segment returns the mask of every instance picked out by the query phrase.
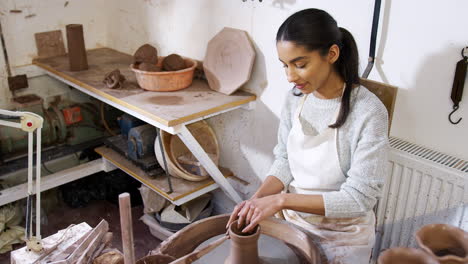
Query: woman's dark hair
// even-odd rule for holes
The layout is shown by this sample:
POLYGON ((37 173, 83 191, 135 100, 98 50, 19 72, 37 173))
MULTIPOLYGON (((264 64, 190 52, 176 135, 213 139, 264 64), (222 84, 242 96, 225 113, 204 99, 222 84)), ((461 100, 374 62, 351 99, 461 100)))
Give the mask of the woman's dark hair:
POLYGON ((351 91, 354 85, 358 85, 360 82, 358 71, 359 63, 358 50, 354 39, 350 32, 343 28, 339 27, 333 17, 323 10, 310 8, 297 12, 285 20, 277 32, 276 41, 290 41, 311 51, 318 50, 322 56, 327 55, 331 46, 335 43, 340 49, 340 55, 338 59, 334 64, 335 69, 345 82, 345 89, 341 101, 340 111, 336 122, 328 127, 337 128, 344 124, 350 111, 350 103, 351 91))

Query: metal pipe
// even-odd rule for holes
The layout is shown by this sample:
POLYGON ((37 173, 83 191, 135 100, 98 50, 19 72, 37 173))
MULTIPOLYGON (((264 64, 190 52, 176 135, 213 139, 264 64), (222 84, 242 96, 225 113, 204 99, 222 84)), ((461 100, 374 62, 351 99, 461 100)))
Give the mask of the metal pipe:
POLYGON ((36 237, 39 242, 41 241, 41 232, 40 228, 41 224, 41 217, 40 219, 41 213, 41 197, 41 192, 40 188, 41 184, 41 137, 42 123, 36 130, 36 134, 37 138, 36 143, 36 237))

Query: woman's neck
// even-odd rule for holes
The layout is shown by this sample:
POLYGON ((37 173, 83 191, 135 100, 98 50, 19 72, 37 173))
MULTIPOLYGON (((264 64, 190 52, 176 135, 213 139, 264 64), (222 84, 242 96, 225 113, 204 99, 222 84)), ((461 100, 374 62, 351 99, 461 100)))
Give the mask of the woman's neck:
POLYGON ((343 92, 344 86, 344 81, 336 72, 332 72, 326 81, 324 85, 315 91, 314 90, 314 94, 317 98, 322 99, 332 99, 336 98, 341 97, 343 92))

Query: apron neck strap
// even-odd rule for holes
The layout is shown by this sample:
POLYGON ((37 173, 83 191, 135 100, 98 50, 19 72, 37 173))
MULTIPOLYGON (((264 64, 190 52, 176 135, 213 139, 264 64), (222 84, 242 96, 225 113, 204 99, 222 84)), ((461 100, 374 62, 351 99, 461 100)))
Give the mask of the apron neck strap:
POLYGON ((302 111, 304 104, 305 101, 308 95, 309 94, 303 94, 303 95, 299 102, 296 112, 296 118, 300 118, 299 117, 302 111))

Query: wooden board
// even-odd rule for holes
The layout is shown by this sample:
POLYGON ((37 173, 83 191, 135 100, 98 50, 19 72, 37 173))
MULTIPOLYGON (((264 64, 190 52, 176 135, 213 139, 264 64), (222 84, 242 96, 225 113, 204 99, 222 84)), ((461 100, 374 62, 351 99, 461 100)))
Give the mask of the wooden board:
POLYGON ((35 40, 39 58, 44 58, 58 56, 66 54, 65 48, 64 44, 61 30, 52 31, 37 33, 35 35, 35 40))
MULTIPOLYGON (((201 190, 211 185, 215 184, 214 180, 210 178, 199 182, 194 182, 170 176, 173 187, 173 192, 169 194, 169 186, 165 175, 161 175, 154 178, 147 175, 143 170, 136 166, 129 160, 115 151, 107 147, 100 147, 95 149, 96 152, 128 174, 135 178, 170 201, 174 202, 193 193, 201 190)), ((220 168, 221 172, 227 177, 233 174, 228 169, 220 168)))
POLYGON ((216 91, 229 95, 233 93, 250 79, 252 69, 255 57, 255 51, 248 37, 246 32, 241 30, 225 27, 214 37, 209 41, 203 65, 204 71, 209 84, 210 88, 216 91))
POLYGON ((241 105, 255 100, 256 96, 249 93, 240 91, 228 96, 209 89, 207 82, 202 80, 195 80, 189 88, 173 92, 152 92, 141 89, 136 82, 135 74, 131 71, 129 66, 133 61, 133 56, 107 48, 101 48, 87 51, 89 70, 74 72, 69 71, 68 56, 64 55, 56 57, 35 59, 33 63, 41 68, 97 95, 101 96, 126 108, 137 112, 159 123, 170 127, 241 105), (127 80, 121 89, 109 89, 103 84, 104 74, 118 68, 127 80))

